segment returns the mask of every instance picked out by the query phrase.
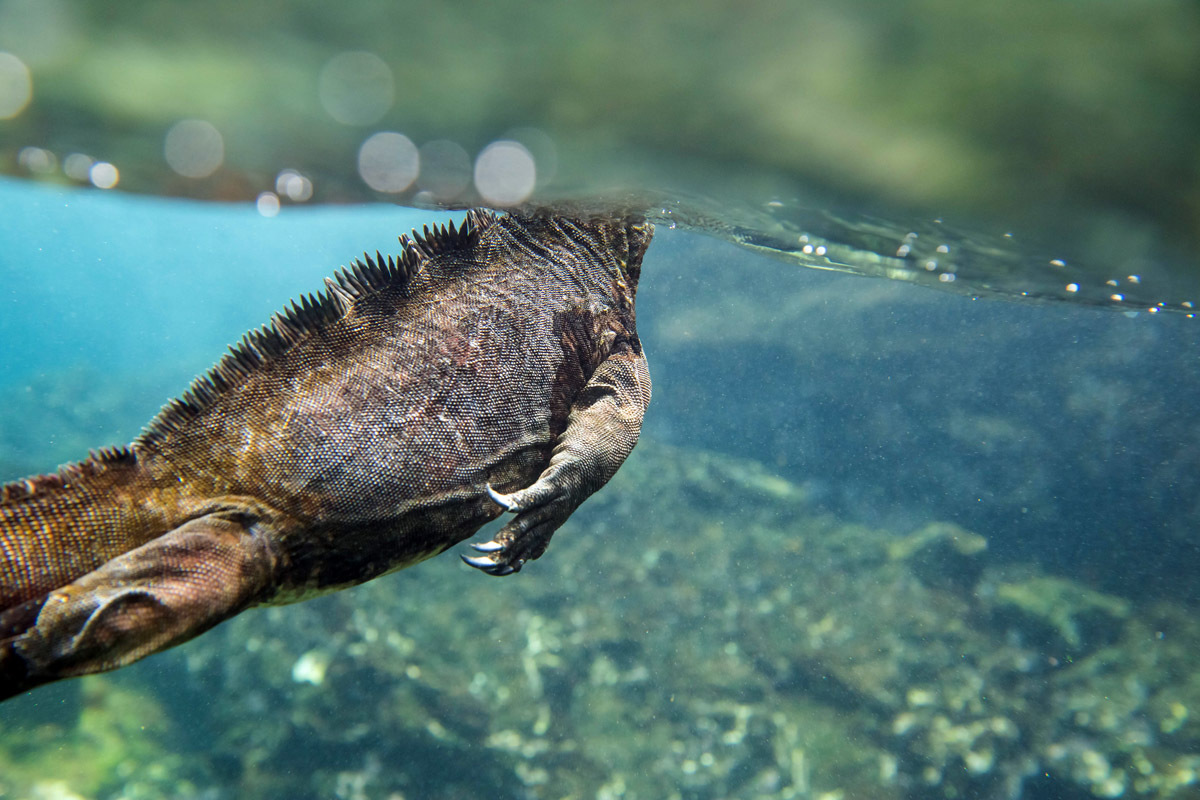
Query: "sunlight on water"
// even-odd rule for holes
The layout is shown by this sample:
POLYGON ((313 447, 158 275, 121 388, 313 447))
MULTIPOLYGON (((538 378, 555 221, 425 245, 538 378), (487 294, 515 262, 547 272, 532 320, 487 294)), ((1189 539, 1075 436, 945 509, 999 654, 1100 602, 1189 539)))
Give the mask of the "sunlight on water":
POLYGON ((95 186, 100 189, 111 189, 117 186, 119 179, 119 172, 113 164, 101 161, 97 161, 92 164, 88 171, 88 179, 95 186))
POLYGON ((313 193, 313 186, 311 180, 306 176, 295 170, 285 169, 276 176, 275 190, 278 195, 283 196, 294 202, 304 202, 310 199, 313 193))
POLYGON ((907 1, 874 13, 821 1, 794 14, 698 9, 677 36, 664 34, 684 21, 648 8, 635 32, 617 24, 618 12, 515 9, 508 15, 438 8, 374 10, 370 0, 307 13, 261 36, 259 6, 123 7, 102 15, 86 0, 0 0, 0 172, 48 182, 210 199, 254 201, 264 215, 291 204, 382 200, 417 207, 556 205, 630 211, 708 233, 799 265, 888 278, 969 295, 1072 302, 1140 313, 1193 312, 1200 293, 1195 247, 1194 123, 1181 109, 1192 95, 1193 16, 1182 3, 1165 0, 1157 17, 1114 5, 1085 12, 1068 7, 987 9, 907 1), (736 15, 738 36, 725 35, 736 15))
POLYGON ((528 199, 535 189, 537 171, 533 156, 521 143, 510 140, 500 140, 486 146, 475 161, 474 174, 475 188, 488 206, 507 207, 518 205, 528 199))
MULTIPOLYGON (((255 202, 261 215, 272 216, 288 204, 380 200, 412 206, 516 208, 526 204, 605 211, 618 209, 716 236, 801 266, 886 278, 969 295, 1084 304, 1136 313, 1193 312, 1200 297, 1200 274, 1187 244, 1189 227, 1157 220, 1110 197, 1082 197, 1079 207, 1048 202, 1055 218, 1044 225, 1028 217, 1011 226, 1002 213, 978 213, 991 194, 1005 192, 995 155, 969 138, 987 132, 957 131, 964 112, 956 106, 929 134, 902 124, 861 131, 866 121, 833 106, 856 91, 852 69, 809 72, 791 82, 768 70, 746 85, 726 86, 714 77, 713 92, 732 90, 753 114, 736 124, 699 102, 679 98, 689 115, 669 121, 645 109, 642 125, 651 140, 667 132, 671 146, 645 150, 631 140, 617 146, 589 129, 625 107, 655 109, 668 101, 660 87, 612 86, 613 97, 568 91, 539 112, 537 87, 503 126, 477 127, 470 118, 490 110, 438 95, 400 66, 409 55, 389 44, 351 49, 300 46, 305 39, 281 38, 280 48, 248 51, 262 68, 230 84, 226 72, 234 63, 221 48, 200 60, 212 73, 189 69, 182 114, 137 107, 137 92, 162 92, 154 41, 103 52, 79 36, 87 23, 86 3, 1 0, 0 5, 0 121, 0 169, 41 181, 255 202), (860 168, 868 182, 904 183, 903 196, 932 198, 965 180, 959 202, 937 201, 947 212, 938 217, 912 213, 892 194, 876 203, 847 200, 840 191, 857 191, 860 168), (127 121, 106 127, 101 110, 70 125, 72 104, 106 96, 113 82, 120 84, 127 121), (792 152, 753 151, 755 125, 774 119, 792 152), (806 172, 784 166, 831 158, 806 172), (62 84, 64 64, 81 73, 62 84), (88 67, 99 58, 109 71, 88 67), (773 85, 780 98, 760 94, 773 85)), ((813 29, 862 47, 861 32, 814 11, 813 29)), ((471 79, 516 82, 520 67, 500 62, 471 79)), ((1089 96, 1093 71, 1083 71, 1067 94, 1089 96)), ((957 64, 948 52, 947 62, 930 64, 930 103, 937 75, 957 64)), ((732 51, 748 64, 757 63, 757 51, 743 43, 732 51)), ((1098 35, 1089 70, 1097 70, 1106 39, 1098 35)), ((741 63, 725 53, 722 63, 735 75, 741 63)), ((1044 170, 1025 179, 1054 181, 1054 172, 1044 170)), ((495 94, 494 105, 512 105, 514 99, 495 94)), ((1163 189, 1156 198, 1190 195, 1163 189)))

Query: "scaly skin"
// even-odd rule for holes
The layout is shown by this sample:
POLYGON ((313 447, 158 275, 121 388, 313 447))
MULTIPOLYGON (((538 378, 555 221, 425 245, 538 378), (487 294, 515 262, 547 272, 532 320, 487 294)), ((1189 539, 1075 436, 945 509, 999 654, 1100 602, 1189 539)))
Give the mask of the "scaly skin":
POLYGON ((581 502, 608 481, 636 444, 651 385, 635 327, 634 302, 641 261, 654 229, 640 220, 509 216, 473 211, 465 224, 403 238, 400 258, 362 261, 246 339, 181 399, 171 402, 130 447, 100 451, 84 462, 0 488, 0 700, 50 681, 119 667, 188 639, 253 605, 291 602, 369 580, 441 553, 507 510, 516 516, 467 563, 495 575, 509 574, 544 552, 552 535, 581 502))

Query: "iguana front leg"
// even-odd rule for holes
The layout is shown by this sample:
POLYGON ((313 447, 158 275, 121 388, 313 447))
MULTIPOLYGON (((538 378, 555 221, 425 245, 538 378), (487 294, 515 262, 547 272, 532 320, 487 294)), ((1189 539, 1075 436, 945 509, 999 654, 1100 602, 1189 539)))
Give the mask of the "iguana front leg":
POLYGON ((113 669, 192 638, 254 603, 271 585, 275 560, 263 535, 255 533, 253 519, 242 513, 221 512, 192 520, 154 540, 112 560, 73 583, 50 593, 24 631, 7 631, 7 638, 0 639, 0 700, 50 681, 113 669))
POLYGON ((489 542, 473 544, 472 548, 486 555, 475 557, 462 556, 466 563, 493 575, 506 575, 520 570, 526 561, 538 558, 545 551, 554 532, 586 498, 603 486, 617 470, 637 443, 644 412, 650 400, 651 384, 646 361, 640 354, 622 353, 601 363, 573 403, 566 428, 556 444, 548 466, 534 484, 505 495, 488 486, 488 493, 497 504, 517 515, 489 542))

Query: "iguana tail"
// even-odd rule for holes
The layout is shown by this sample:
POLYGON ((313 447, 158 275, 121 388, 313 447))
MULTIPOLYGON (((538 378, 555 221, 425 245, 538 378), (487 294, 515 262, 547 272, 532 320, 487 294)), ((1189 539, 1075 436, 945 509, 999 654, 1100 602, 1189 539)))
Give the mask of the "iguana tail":
POLYGON ((103 451, 53 474, 0 487, 0 701, 50 681, 116 668, 189 639, 261 599, 271 588, 276 560, 269 536, 260 535, 260 520, 255 510, 229 506, 213 509, 186 502, 186 491, 178 479, 168 476, 156 479, 134 449, 103 451))
POLYGON ((156 488, 132 449, 112 448, 94 452, 87 460, 62 467, 57 473, 18 481, 0 487, 0 612, 36 599, 79 578, 113 558, 145 543, 174 526, 164 516, 164 504, 155 496, 156 488))
POLYGON ((24 679, 24 662, 12 654, 12 642, 34 625, 49 594, 101 566, 104 562, 159 535, 166 529, 160 506, 146 502, 153 488, 134 452, 127 449, 105 449, 78 463, 65 466, 56 473, 17 481, 0 487, 0 700, 34 685, 24 679))

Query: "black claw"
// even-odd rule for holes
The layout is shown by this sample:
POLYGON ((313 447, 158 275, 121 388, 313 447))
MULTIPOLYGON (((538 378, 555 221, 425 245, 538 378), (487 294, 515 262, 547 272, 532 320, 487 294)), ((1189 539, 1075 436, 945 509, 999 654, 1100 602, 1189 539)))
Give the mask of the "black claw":
POLYGON ((470 547, 479 552, 486 553, 492 553, 503 549, 504 545, 494 541, 487 541, 489 542, 475 543, 470 543, 470 547))

